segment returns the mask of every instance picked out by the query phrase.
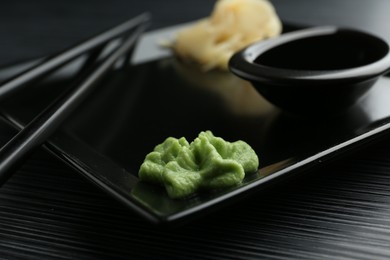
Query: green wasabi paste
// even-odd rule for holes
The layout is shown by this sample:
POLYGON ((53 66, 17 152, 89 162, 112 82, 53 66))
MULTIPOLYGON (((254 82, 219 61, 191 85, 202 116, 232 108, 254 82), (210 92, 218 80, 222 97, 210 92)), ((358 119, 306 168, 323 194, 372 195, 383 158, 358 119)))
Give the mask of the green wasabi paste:
POLYGON ((179 139, 171 137, 167 138, 163 143, 156 146, 152 152, 147 155, 139 171, 139 176, 140 180, 148 182, 155 183, 165 186, 168 194, 171 198, 181 198, 186 197, 200 190, 211 189, 218 189, 233 186, 239 184, 245 178, 245 173, 257 171, 259 164, 258 158, 254 150, 244 141, 228 142, 219 137, 215 137, 211 131, 201 132, 194 141, 190 143, 183 137, 179 139))

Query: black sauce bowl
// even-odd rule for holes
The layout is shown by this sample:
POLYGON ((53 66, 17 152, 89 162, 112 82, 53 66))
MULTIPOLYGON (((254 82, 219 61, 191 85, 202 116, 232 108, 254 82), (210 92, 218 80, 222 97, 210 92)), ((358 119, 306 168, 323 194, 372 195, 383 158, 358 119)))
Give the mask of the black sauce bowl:
POLYGON ((255 43, 236 53, 229 61, 229 68, 235 75, 250 81, 260 94, 275 105, 286 111, 296 114, 311 115, 315 113, 327 113, 331 114, 342 111, 354 104, 370 89, 380 76, 386 73, 390 67, 390 50, 389 45, 385 40, 365 32, 328 26, 329 27, 316 27, 284 34, 277 38, 255 43))

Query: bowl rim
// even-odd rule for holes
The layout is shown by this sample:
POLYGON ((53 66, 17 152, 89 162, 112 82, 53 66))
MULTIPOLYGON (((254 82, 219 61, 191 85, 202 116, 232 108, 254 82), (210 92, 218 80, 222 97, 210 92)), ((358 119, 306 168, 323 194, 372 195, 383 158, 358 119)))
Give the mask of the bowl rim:
POLYGON ((314 82, 327 84, 335 81, 340 82, 348 82, 368 80, 372 78, 378 77, 390 69, 390 44, 385 40, 371 33, 356 29, 333 26, 321 26, 290 32, 274 38, 253 43, 233 55, 229 61, 229 67, 230 71, 238 76, 251 81, 272 83, 277 84, 291 83, 310 84, 314 82), (357 67, 333 70, 298 70, 273 67, 254 63, 254 60, 263 53, 273 48, 291 41, 302 39, 309 37, 322 36, 334 34, 341 31, 346 31, 364 35, 381 42, 388 46, 388 52, 381 58, 369 64, 357 67))

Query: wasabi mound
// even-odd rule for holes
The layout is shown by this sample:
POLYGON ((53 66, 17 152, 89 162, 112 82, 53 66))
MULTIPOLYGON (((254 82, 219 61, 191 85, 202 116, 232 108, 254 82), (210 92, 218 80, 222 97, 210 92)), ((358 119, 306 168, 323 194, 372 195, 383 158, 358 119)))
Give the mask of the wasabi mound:
POLYGON ((201 190, 207 190, 224 188, 233 186, 241 183, 247 173, 253 172, 257 171, 259 164, 258 157, 252 148, 245 141, 228 142, 219 137, 215 137, 211 131, 201 132, 194 141, 190 143, 183 137, 179 139, 171 137, 167 138, 163 143, 156 146, 152 152, 147 155, 139 171, 139 176, 142 181, 163 185, 166 189, 168 194, 171 198, 182 198, 187 197, 201 190))

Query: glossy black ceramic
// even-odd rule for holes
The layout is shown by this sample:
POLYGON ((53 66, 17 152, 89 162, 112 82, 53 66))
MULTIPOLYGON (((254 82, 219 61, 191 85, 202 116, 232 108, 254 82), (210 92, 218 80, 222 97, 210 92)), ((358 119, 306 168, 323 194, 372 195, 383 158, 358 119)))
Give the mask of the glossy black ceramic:
MULTIPOLYGON (((46 144, 47 148, 109 194, 151 221, 158 223, 179 221, 208 212, 226 203, 234 201, 252 192, 260 190, 277 181, 284 180, 311 167, 321 165, 327 160, 338 156, 346 151, 354 150, 357 146, 390 132, 390 104, 387 99, 390 94, 390 78, 381 78, 359 104, 354 105, 348 112, 340 116, 326 119, 322 117, 308 118, 287 117, 278 109, 261 97, 249 83, 225 72, 203 72, 179 63, 173 58, 166 58, 114 71, 106 78, 100 82, 97 89, 86 103, 62 125, 61 129, 46 144), (169 136, 179 137, 184 136, 191 141, 201 130, 209 130, 229 141, 244 140, 254 148, 260 159, 260 167, 258 173, 247 176, 241 185, 227 189, 204 193, 182 200, 171 200, 161 187, 141 182, 137 176, 138 170, 146 154, 152 150, 154 146, 169 136)), ((23 126, 52 101, 69 85, 72 79, 72 75, 64 78, 55 78, 26 91, 2 104, 2 113, 13 124, 23 126)))
POLYGON ((251 81, 254 86, 264 97, 277 106, 287 111, 300 114, 307 114, 311 115, 319 112, 323 114, 339 112, 347 108, 359 100, 390 67, 390 59, 389 44, 384 40, 365 32, 349 29, 342 29, 335 27, 316 27, 288 33, 273 39, 256 43, 235 54, 230 61, 229 66, 233 73, 247 80, 251 81))
MULTIPOLYGON (((359 146, 390 132, 390 79, 386 77, 380 78, 371 91, 345 113, 326 119, 322 116, 304 118, 287 116, 263 98, 249 83, 227 72, 212 71, 206 72, 179 62, 173 57, 168 57, 111 71, 107 77, 99 81, 96 90, 45 144, 46 148, 77 170, 82 175, 129 208, 155 223, 176 223, 210 211, 280 181, 302 173, 311 167, 322 165, 329 159, 336 158, 345 152, 354 150, 359 146), (244 140, 253 147, 260 159, 260 167, 257 173, 246 176, 242 184, 231 188, 201 193, 188 199, 178 200, 170 199, 163 188, 145 183, 138 179, 138 170, 147 153, 169 136, 179 137, 184 136, 192 141, 203 130, 209 130, 229 141, 244 140)), ((40 84, 26 90, 1 104, 1 114, 15 126, 23 127, 64 91, 79 73, 76 68, 71 74, 60 73, 40 84)))

